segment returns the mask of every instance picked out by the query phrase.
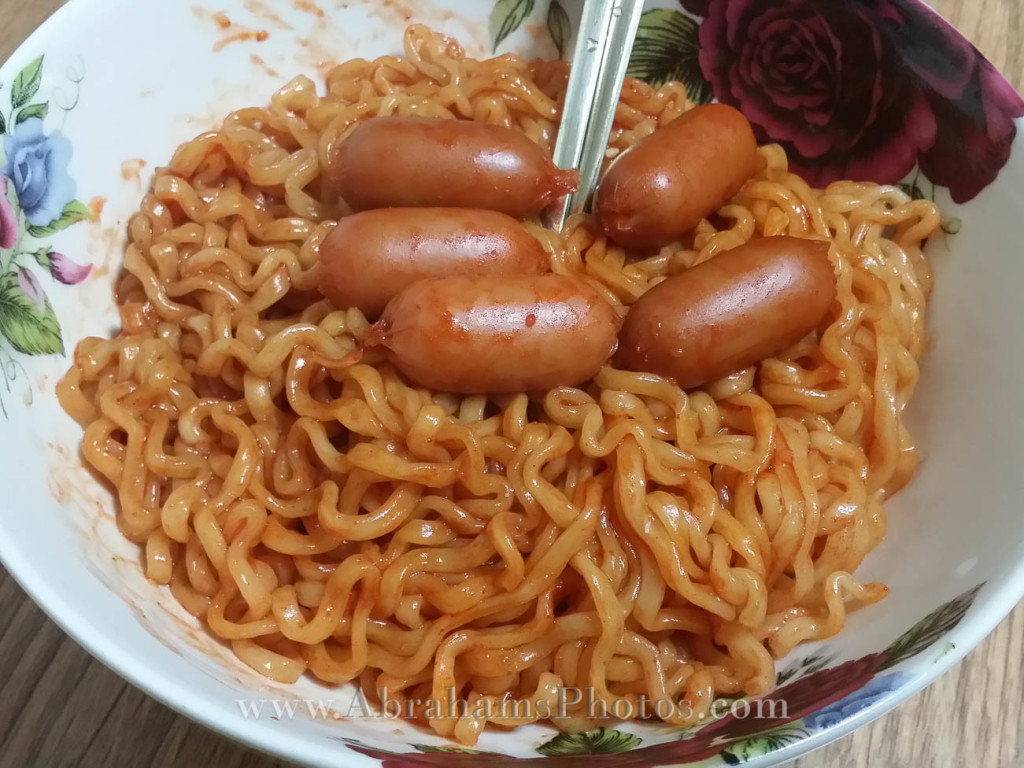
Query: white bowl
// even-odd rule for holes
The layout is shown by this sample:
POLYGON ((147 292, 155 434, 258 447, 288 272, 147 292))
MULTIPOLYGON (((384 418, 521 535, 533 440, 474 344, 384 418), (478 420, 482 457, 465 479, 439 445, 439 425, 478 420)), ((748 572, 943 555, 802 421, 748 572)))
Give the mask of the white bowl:
MULTIPOLYGON (((289 687, 270 683, 237 661, 169 596, 142 576, 139 551, 116 530, 111 496, 82 465, 77 452, 82 432, 58 407, 53 386, 69 365, 68 351, 86 335, 108 335, 119 323, 111 299, 112 278, 120 266, 126 221, 138 204, 153 168, 167 161, 177 144, 212 126, 232 109, 266 102, 273 91, 296 73, 321 74, 329 61, 399 52, 403 28, 411 19, 452 34, 476 57, 489 55, 494 34, 508 14, 531 11, 499 48, 555 57, 549 25, 566 45, 564 24, 578 14, 578 6, 566 1, 564 15, 532 0, 483 3, 466 0, 339 3, 324 16, 311 1, 220 0, 229 24, 187 3, 140 3, 133 0, 75 0, 58 12, 0 70, 0 108, 15 149, 51 155, 56 169, 70 146, 69 173, 78 190, 53 182, 39 201, 25 196, 37 225, 72 195, 85 206, 71 205, 54 233, 37 229, 22 242, 29 251, 57 252, 94 268, 86 281, 70 287, 51 278, 45 258, 22 257, 36 281, 22 277, 21 294, 46 291, 53 315, 14 319, 0 295, 0 325, 21 347, 48 354, 22 355, 0 336, 0 555, 10 572, 57 623, 112 669, 176 710, 245 743, 310 765, 455 764, 475 757, 431 753, 446 742, 401 722, 377 718, 309 717, 302 699, 332 699, 336 714, 350 715, 351 689, 329 690, 306 678, 289 687), (42 140, 17 123, 10 97, 21 105, 47 104, 42 140), (246 703, 269 698, 298 703, 299 713, 253 716, 246 703)), ((929 249, 938 275, 930 326, 935 334, 909 420, 925 457, 914 483, 889 504, 890 535, 864 565, 860 575, 889 584, 893 593, 883 603, 852 613, 843 634, 829 642, 800 648, 779 666, 803 680, 787 691, 800 710, 751 728, 702 735, 634 725, 621 728, 642 738, 639 749, 603 757, 564 757, 550 764, 597 762, 609 766, 683 764, 697 758, 771 766, 848 733, 905 700, 956 663, 1000 621, 1024 594, 1024 526, 1018 481, 1022 458, 1024 362, 1022 355, 1024 260, 1019 229, 1024 190, 1024 160, 1018 143, 996 181, 965 205, 955 206, 944 188, 934 192, 949 217, 962 220, 958 235, 935 238, 929 249), (756 731, 779 726, 770 738, 756 731)), ((533 725, 510 733, 485 733, 477 749, 537 760, 555 732, 533 725)), ((597 744, 563 738, 544 750, 567 753, 636 746, 635 740, 608 738, 597 744)), ((61 262, 54 274, 75 283, 69 262, 61 262)), ((670 15, 678 5, 653 3, 670 15)))

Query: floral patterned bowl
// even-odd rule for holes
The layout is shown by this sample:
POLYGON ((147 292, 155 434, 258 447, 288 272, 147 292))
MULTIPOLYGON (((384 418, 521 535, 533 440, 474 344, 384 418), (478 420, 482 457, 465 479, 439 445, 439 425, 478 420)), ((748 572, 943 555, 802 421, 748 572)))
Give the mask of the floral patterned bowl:
POLYGON ((475 57, 499 50, 551 57, 571 52, 581 0, 351 0, 323 10, 311 0, 217 0, 217 8, 127 0, 72 0, 0 69, 0 545, 4 564, 53 618, 101 660, 170 706, 242 741, 313 766, 470 766, 517 766, 774 765, 835 739, 897 705, 949 668, 990 631, 1024 594, 1024 517, 1019 512, 1024 365, 1018 333, 1024 326, 1024 259, 1019 258, 1024 161, 1017 138, 1024 102, 975 49, 917 0, 689 0, 648 2, 629 72, 652 83, 681 78, 696 102, 715 98, 741 108, 764 140, 784 144, 795 168, 816 185, 847 177, 902 185, 911 196, 934 198, 946 211, 945 232, 929 245, 938 278, 931 320, 934 337, 910 420, 925 454, 916 482, 889 505, 890 536, 863 566, 864 577, 885 581, 894 591, 882 604, 854 612, 838 638, 801 648, 779 665, 777 688, 761 701, 722 701, 721 717, 689 731, 633 724, 566 737, 540 725, 483 736, 475 754, 391 718, 369 717, 350 688, 329 689, 305 678, 289 688, 260 679, 200 628, 168 595, 142 578, 138 551, 116 531, 110 497, 78 460, 79 430, 57 406, 53 386, 68 364, 68 351, 85 335, 107 334, 118 325, 110 288, 120 264, 127 218, 137 205, 151 172, 180 143, 242 105, 261 103, 293 74, 323 72, 333 60, 397 52, 406 23, 419 21, 457 36, 475 57))

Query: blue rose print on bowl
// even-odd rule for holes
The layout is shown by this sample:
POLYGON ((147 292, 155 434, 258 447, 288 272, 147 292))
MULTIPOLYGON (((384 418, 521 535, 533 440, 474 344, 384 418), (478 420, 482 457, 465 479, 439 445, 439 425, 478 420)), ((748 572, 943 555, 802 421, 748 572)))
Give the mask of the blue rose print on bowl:
MULTIPOLYGON (((69 112, 77 101, 77 95, 67 107, 54 100, 55 114, 51 116, 51 100, 40 95, 43 78, 43 56, 26 64, 11 82, 8 91, 0 97, 0 285, 0 416, 7 416, 7 401, 19 379, 28 377, 21 357, 63 354, 65 350, 60 324, 47 293, 50 284, 76 285, 88 277, 93 267, 49 246, 49 238, 79 221, 93 218, 90 209, 76 198, 76 184, 69 171, 73 150, 70 140, 59 130, 48 130, 46 122, 69 112)), ((26 403, 31 403, 31 386, 24 381, 26 403)), ((71 74, 72 85, 77 88, 82 79, 71 74)))
POLYGON ((66 205, 74 200, 77 186, 67 171, 73 150, 70 141, 57 130, 46 136, 43 127, 43 119, 30 117, 14 127, 13 132, 4 137, 4 148, 7 159, 2 173, 12 181, 22 211, 29 224, 36 226, 44 226, 60 217, 66 205))
POLYGON ((871 706, 902 686, 908 676, 898 672, 888 675, 875 678, 863 687, 837 702, 804 717, 804 725, 811 730, 821 730, 835 726, 871 706))

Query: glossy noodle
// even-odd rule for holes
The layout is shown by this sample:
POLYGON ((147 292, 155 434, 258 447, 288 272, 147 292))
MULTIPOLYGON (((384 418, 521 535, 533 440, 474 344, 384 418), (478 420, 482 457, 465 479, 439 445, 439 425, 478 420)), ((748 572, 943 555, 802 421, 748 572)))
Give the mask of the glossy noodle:
MULTIPOLYGON (((888 186, 843 182, 818 192, 790 172, 779 147, 762 147, 757 174, 733 201, 688 237, 641 259, 609 243, 584 216, 572 220, 564 238, 528 223, 549 253, 553 272, 582 276, 622 310, 662 279, 759 236, 786 235, 831 240, 838 296, 825 327, 776 358, 690 393, 659 377, 607 368, 583 388, 497 396, 458 396, 414 388, 377 354, 354 355, 370 325, 358 310, 338 310, 317 295, 317 246, 346 208, 322 177, 332 151, 359 119, 394 114, 458 117, 513 126, 550 151, 567 77, 566 63, 515 58, 469 61, 451 40, 414 26, 406 34, 405 56, 345 62, 328 73, 325 97, 306 76, 294 79, 262 107, 229 114, 221 128, 181 145, 130 222, 125 268, 114 289, 124 328, 115 338, 83 340, 58 394, 64 407, 84 428, 84 458, 116 488, 121 531, 144 548, 145 569, 249 666, 276 681, 293 682, 306 671, 328 683, 356 682, 369 697, 448 700, 554 702, 560 686, 590 687, 596 699, 658 699, 679 705, 658 715, 677 727, 698 723, 718 695, 763 693, 774 684, 774 661, 802 642, 830 638, 842 629, 848 608, 884 598, 886 588, 850 575, 885 536, 884 500, 911 479, 917 456, 901 416, 917 384, 931 278, 921 245, 941 224, 936 206, 888 186)), ((630 79, 622 93, 610 148, 620 152, 692 106, 677 82, 655 89, 630 79)), ((444 736, 472 745, 488 722, 507 727, 537 719, 536 714, 482 716, 443 708, 415 714, 444 736)), ((554 723, 564 730, 591 727, 582 703, 554 723)))

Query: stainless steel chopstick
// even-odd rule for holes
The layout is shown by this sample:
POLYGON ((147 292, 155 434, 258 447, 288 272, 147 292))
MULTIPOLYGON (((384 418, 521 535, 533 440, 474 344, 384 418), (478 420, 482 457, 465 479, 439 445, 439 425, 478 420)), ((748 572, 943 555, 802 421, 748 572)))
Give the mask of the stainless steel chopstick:
POLYGON ((631 51, 643 9, 643 0, 585 0, 558 136, 553 155, 555 164, 562 169, 578 168, 581 176, 580 187, 575 193, 557 202, 545 212, 545 225, 560 231, 567 216, 584 209, 589 203, 597 184, 631 51))

